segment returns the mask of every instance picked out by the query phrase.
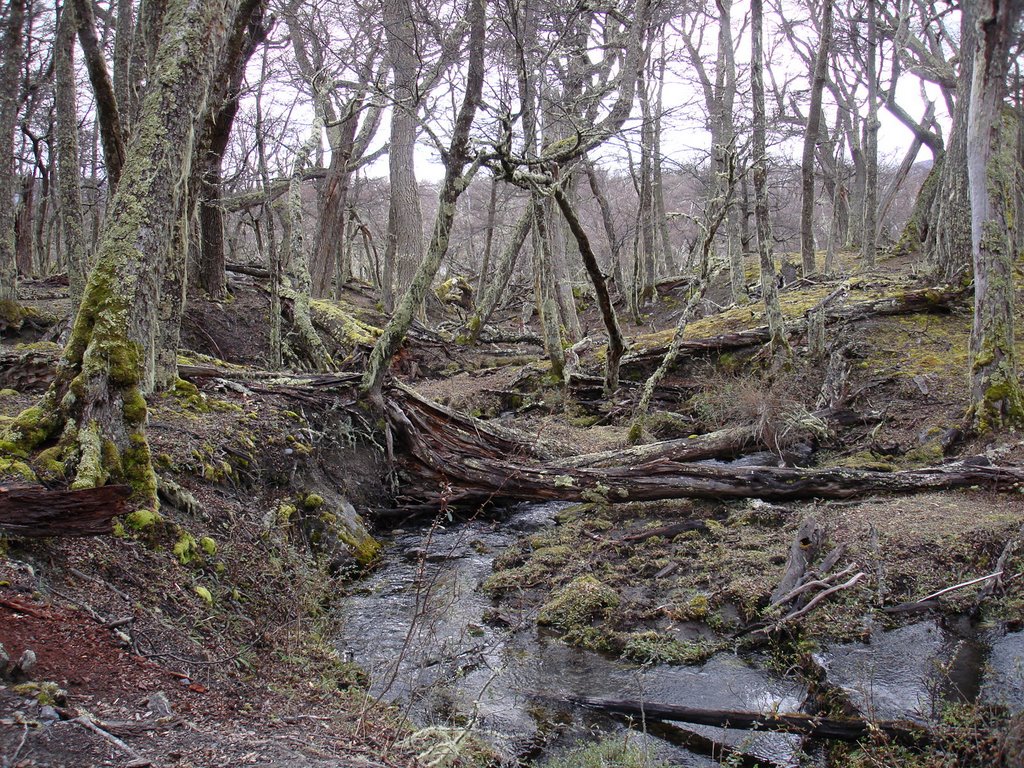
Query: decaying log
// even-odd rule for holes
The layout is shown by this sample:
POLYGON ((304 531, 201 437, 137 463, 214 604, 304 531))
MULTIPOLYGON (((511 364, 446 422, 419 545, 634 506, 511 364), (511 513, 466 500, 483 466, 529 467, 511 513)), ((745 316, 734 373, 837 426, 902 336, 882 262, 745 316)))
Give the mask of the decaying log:
POLYGON ((405 475, 401 505, 410 508, 437 506, 439 487, 444 487, 447 504, 479 504, 499 500, 548 500, 622 502, 679 498, 792 500, 816 498, 845 499, 876 493, 910 493, 976 486, 1003 491, 1017 490, 1024 481, 1024 469, 959 463, 899 472, 884 472, 841 468, 809 469, 757 466, 719 466, 657 458, 615 466, 573 467, 542 459, 540 446, 510 434, 495 434, 487 423, 472 420, 394 387, 386 405, 388 420, 395 437, 396 453, 405 475))
POLYGON ((44 390, 52 381, 55 375, 57 365, 62 349, 57 344, 51 345, 35 345, 23 348, 7 347, 0 349, 0 388, 14 389, 21 393, 36 392, 44 390))
MULTIPOLYGON (((874 317, 933 312, 948 312, 964 297, 963 288, 935 287, 907 291, 900 295, 824 308, 824 325, 840 322, 858 322, 874 317)), ((679 353, 681 357, 711 351, 718 352, 738 349, 766 343, 770 338, 767 325, 755 328, 704 338, 686 340, 682 342, 679 353)), ((649 364, 661 359, 668 348, 667 344, 635 349, 621 360, 623 368, 649 364)), ((806 319, 787 324, 787 333, 802 332, 806 325, 806 319)))
POLYGON ((0 532, 11 535, 30 537, 61 536, 90 536, 110 533, 110 518, 128 511, 127 501, 132 491, 128 486, 111 485, 79 490, 51 490, 40 487, 0 488, 0 532))
POLYGON ((620 449, 582 455, 558 461, 558 467, 595 468, 632 465, 662 459, 687 462, 715 459, 722 460, 732 459, 754 449, 772 448, 784 446, 768 446, 764 444, 757 429, 753 427, 735 427, 721 430, 703 435, 663 441, 620 449))
POLYGON ((814 517, 808 517, 801 524, 791 544, 790 551, 783 577, 771 595, 771 604, 781 603, 784 596, 788 596, 799 584, 803 579, 809 567, 817 557, 824 539, 824 530, 814 517))
POLYGON ((650 721, 671 721, 733 729, 790 733, 814 737, 854 742, 872 738, 880 733, 900 743, 919 746, 929 742, 930 735, 927 729, 909 721, 871 721, 863 719, 822 717, 799 713, 785 714, 706 709, 636 701, 586 697, 568 699, 571 703, 605 712, 643 718, 650 721))

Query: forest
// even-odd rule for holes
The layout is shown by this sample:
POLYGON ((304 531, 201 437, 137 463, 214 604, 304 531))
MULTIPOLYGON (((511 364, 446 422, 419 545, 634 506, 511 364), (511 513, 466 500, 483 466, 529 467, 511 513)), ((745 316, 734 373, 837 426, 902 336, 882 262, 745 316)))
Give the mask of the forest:
POLYGON ((0 6, 0 695, 0 766, 335 766, 375 768, 663 768, 667 766, 1024 767, 1024 406, 1016 325, 1024 276, 1024 0, 4 0, 0 6))

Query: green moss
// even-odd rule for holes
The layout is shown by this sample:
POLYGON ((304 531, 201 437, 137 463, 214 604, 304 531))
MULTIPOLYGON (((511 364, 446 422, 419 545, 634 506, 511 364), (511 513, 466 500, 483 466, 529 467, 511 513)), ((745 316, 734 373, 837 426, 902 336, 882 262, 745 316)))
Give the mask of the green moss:
POLYGON ((278 507, 276 515, 279 524, 286 525, 290 522, 297 511, 297 507, 292 504, 282 502, 278 507))
POLYGON ((8 388, 0 389, 0 397, 15 397, 19 395, 19 392, 16 390, 8 388))
POLYGON ((944 452, 940 440, 931 440, 923 445, 909 451, 905 454, 903 463, 907 466, 933 466, 941 463, 944 457, 944 452))
POLYGON ((653 761, 648 753, 638 743, 630 743, 627 739, 610 737, 606 740, 578 747, 562 755, 549 759, 542 764, 541 768, 661 768, 663 763, 653 761))
POLYGON ((324 505, 324 500, 322 496, 314 493, 309 493, 303 500, 303 505, 305 509, 310 510, 318 509, 324 505))
POLYGON ((144 424, 147 414, 147 406, 146 401, 138 389, 132 388, 125 394, 122 409, 123 416, 128 424, 135 426, 144 424))
POLYGON ((17 695, 35 698, 39 706, 47 706, 62 705, 66 702, 67 694, 57 683, 48 681, 42 682, 30 681, 12 687, 12 691, 17 695))
POLYGON ((214 600, 212 594, 209 589, 203 586, 196 586, 194 589, 195 594, 201 598, 206 603, 212 607, 214 600))
POLYGON ((709 658, 716 650, 715 646, 704 643, 685 643, 671 637, 664 636, 653 630, 628 634, 622 652, 624 658, 644 664, 697 664, 709 658))
POLYGON ((196 560, 199 556, 199 552, 195 538, 189 532, 183 532, 173 546, 173 553, 178 560, 183 565, 187 565, 196 560))
POLYGON ((377 560, 382 549, 382 545, 365 531, 359 532, 350 531, 347 527, 339 527, 338 538, 346 544, 358 564, 363 567, 367 567, 377 560))
POLYGON ((139 532, 150 532, 163 523, 163 518, 159 513, 153 510, 145 509, 141 509, 132 512, 126 516, 125 522, 129 529, 139 532))
POLYGON ((199 538, 199 546, 206 555, 213 558, 216 554, 218 549, 217 544, 213 538, 206 536, 199 538))
POLYGON ((66 472, 66 468, 64 460, 64 448, 58 444, 42 451, 35 457, 34 462, 37 467, 40 474, 43 478, 54 480, 63 478, 66 472))
POLYGON ((0 477, 7 476, 15 476, 27 482, 35 482, 37 478, 35 473, 29 465, 19 459, 0 456, 0 477))
POLYGON ((121 454, 122 469, 124 480, 132 487, 134 498, 143 503, 153 504, 154 509, 158 507, 157 498, 157 480, 153 468, 149 446, 142 433, 134 433, 129 438, 129 446, 121 454))
POLYGON ((30 451, 44 443, 59 426, 55 410, 45 397, 42 403, 24 410, 9 423, 0 438, 0 451, 13 454, 25 458, 30 451))
POLYGON ((102 486, 111 475, 105 466, 104 457, 103 441, 98 423, 94 420, 80 428, 78 437, 79 455, 76 476, 71 485, 72 489, 95 488, 102 486))
POLYGON ((537 620, 538 624, 549 626, 568 632, 589 625, 592 621, 607 616, 608 612, 619 604, 619 597, 615 590, 590 575, 586 575, 577 578, 552 594, 551 599, 541 608, 537 620))

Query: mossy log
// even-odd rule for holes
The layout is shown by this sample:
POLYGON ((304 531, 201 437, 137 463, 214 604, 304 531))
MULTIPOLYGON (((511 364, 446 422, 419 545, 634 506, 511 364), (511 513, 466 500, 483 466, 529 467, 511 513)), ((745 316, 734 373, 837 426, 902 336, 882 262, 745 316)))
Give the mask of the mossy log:
POLYGON ((899 743, 919 746, 929 742, 930 736, 926 728, 908 721, 874 721, 857 718, 836 718, 798 713, 756 712, 707 709, 636 701, 599 698, 574 698, 569 700, 573 704, 610 713, 631 716, 651 721, 671 721, 733 729, 801 734, 806 736, 856 742, 883 734, 899 743))
MULTIPOLYGON (((825 325, 841 322, 857 322, 876 317, 934 312, 943 313, 948 312, 963 299, 965 292, 962 287, 932 287, 905 291, 896 295, 838 306, 826 307, 824 314, 825 325)), ((706 352, 722 352, 767 343, 771 338, 768 325, 703 338, 685 339, 679 346, 680 358, 706 352)), ((622 359, 623 368, 648 365, 663 358, 669 347, 669 342, 662 344, 640 348, 636 347, 622 359)), ((798 333, 803 331, 806 325, 806 319, 787 324, 787 333, 798 333)))
POLYGON ((109 485, 103 487, 78 490, 51 490, 40 487, 0 488, 0 532, 21 537, 72 536, 90 536, 111 533, 110 519, 128 511, 127 501, 131 493, 131 487, 120 485, 109 485))

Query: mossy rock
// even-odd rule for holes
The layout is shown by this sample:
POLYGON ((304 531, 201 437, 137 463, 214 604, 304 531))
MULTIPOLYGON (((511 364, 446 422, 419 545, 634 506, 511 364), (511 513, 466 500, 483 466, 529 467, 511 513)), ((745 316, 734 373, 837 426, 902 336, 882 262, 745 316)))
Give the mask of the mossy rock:
POLYGON ((548 626, 568 632, 588 626, 595 620, 605 618, 611 610, 619 605, 620 599, 616 591, 589 574, 575 579, 553 593, 551 598, 540 610, 537 621, 541 625, 548 626))

